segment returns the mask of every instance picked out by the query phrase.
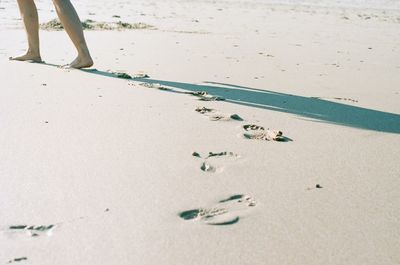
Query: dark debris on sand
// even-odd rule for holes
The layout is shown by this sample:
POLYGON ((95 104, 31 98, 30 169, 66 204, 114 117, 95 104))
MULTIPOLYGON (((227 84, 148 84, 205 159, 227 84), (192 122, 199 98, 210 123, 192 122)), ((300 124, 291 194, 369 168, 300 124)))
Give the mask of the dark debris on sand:
POLYGON ((8 263, 18 262, 28 260, 28 258, 26 257, 21 257, 19 258, 15 258, 11 260, 8 261, 8 263))
POLYGON ((193 152, 192 155, 193 156, 201 158, 201 155, 199 153, 195 152, 193 152))

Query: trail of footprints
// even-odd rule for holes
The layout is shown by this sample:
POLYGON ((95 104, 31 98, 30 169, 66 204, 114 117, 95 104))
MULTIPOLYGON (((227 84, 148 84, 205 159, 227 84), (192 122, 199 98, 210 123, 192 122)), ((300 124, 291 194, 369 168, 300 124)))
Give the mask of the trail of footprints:
MULTIPOLYGON (((213 207, 195 209, 182 212, 178 215, 185 220, 197 220, 204 223, 214 225, 227 225, 234 224, 238 222, 243 211, 256 205, 255 199, 247 195, 234 195, 227 199, 221 201, 213 207)), ((242 126, 243 131, 242 136, 246 139, 283 142, 292 141, 291 139, 283 135, 282 131, 267 129, 261 126, 252 124, 246 124, 242 126)), ((201 156, 198 152, 193 152, 192 156, 203 160, 200 166, 200 170, 211 173, 221 172, 224 167, 216 166, 213 160, 216 158, 231 158, 235 159, 241 156, 232 152, 225 152, 215 153, 211 152, 206 156, 201 156)), ((196 97, 201 101, 223 101, 225 98, 211 95, 204 91, 182 92, 176 90, 172 88, 166 87, 159 84, 145 83, 139 84, 149 88, 154 88, 166 91, 172 91, 178 93, 188 94, 196 97)), ((222 113, 214 109, 208 108, 204 107, 197 107, 195 111, 208 117, 210 121, 244 121, 244 119, 237 114, 230 114, 222 113)))
MULTIPOLYGON (((180 217, 185 220, 189 220, 210 225, 229 225, 236 224, 244 213, 248 211, 252 207, 256 206, 256 202, 250 195, 234 195, 226 199, 221 200, 217 203, 209 207, 200 208, 188 210, 179 213, 180 217)), ((243 138, 248 139, 267 141, 273 141, 284 142, 291 141, 291 139, 283 135, 282 131, 278 130, 265 129, 264 127, 253 124, 246 124, 241 127, 243 129, 242 134, 243 138)), ((210 173, 221 172, 224 167, 218 167, 214 164, 213 159, 218 158, 239 158, 240 156, 232 152, 226 152, 214 153, 210 151, 208 155, 203 156, 197 152, 193 152, 192 156, 203 160, 200 167, 200 170, 210 173)), ((237 114, 227 114, 219 112, 214 109, 202 106, 195 109, 198 113, 208 117, 210 121, 244 121, 244 119, 237 114)), ((203 92, 190 92, 190 94, 201 97, 207 96, 209 99, 218 100, 203 92)))
MULTIPOLYGON (((183 220, 191 220, 210 225, 231 225, 239 222, 242 215, 252 207, 256 206, 256 202, 250 195, 234 195, 226 199, 221 200, 213 206, 188 210, 178 214, 183 220)), ((252 139, 256 140, 284 142, 291 141, 291 139, 283 135, 282 131, 266 129, 262 126, 251 124, 246 124, 242 126, 243 131, 242 136, 246 139, 252 139)), ((193 152, 192 156, 198 159, 202 159, 200 170, 209 173, 221 172, 224 168, 215 165, 215 159, 235 159, 241 156, 232 152, 221 152, 217 153, 209 152, 208 155, 203 156, 197 152, 193 152)), ((221 101, 225 98, 211 95, 204 91, 185 92, 181 92, 174 89, 157 84, 149 83, 146 82, 139 84, 145 87, 178 93, 188 94, 196 97, 201 101, 221 101)), ((203 106, 195 109, 198 113, 208 117, 210 121, 237 121, 241 122, 245 120, 237 114, 228 114, 220 112, 214 109, 208 108, 203 106)))

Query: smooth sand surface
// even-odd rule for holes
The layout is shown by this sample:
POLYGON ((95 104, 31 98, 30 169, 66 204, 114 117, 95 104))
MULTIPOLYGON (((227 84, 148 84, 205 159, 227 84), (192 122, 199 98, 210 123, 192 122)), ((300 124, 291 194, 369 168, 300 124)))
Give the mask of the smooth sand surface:
MULTIPOLYGON (((215 2, 209 1, 189 2, 171 1, 167 4, 141 5, 159 16, 141 15, 128 17, 130 7, 115 9, 115 14, 130 22, 144 22, 156 26, 156 30, 108 31, 85 31, 95 62, 95 70, 84 71, 59 69, 57 65, 68 63, 75 55, 65 32, 41 31, 42 55, 47 65, 9 61, 7 57, 22 52, 26 45, 24 31, 11 21, 0 32, 0 264, 12 263, 49 265, 66 264, 216 264, 400 264, 400 232, 400 23, 396 11, 345 9, 266 4, 244 1, 215 2), (245 139, 243 126, 252 124, 282 131, 288 141, 284 142, 245 139), (205 91, 212 95, 223 97, 226 101, 202 101, 186 92, 205 91), (145 73, 151 78, 131 80, 117 78, 109 72, 145 73), (198 106, 215 110, 202 114, 195 111, 198 106), (239 115, 244 121, 228 119, 233 114, 239 115), (213 114, 228 118, 215 121, 213 114), (208 152, 225 153, 209 157, 208 152), (158 90, 159 85, 172 91, 158 90)), ((92 12, 102 14, 103 7, 92 4, 92 12)), ((107 17, 98 17, 97 21, 106 21, 107 17)), ((91 18, 83 12, 82 19, 91 18)))

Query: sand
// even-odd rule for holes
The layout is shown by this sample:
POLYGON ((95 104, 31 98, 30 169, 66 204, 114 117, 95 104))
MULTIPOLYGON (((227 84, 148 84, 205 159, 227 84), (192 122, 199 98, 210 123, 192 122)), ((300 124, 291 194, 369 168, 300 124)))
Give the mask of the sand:
MULTIPOLYGON (((8 56, 22 52, 26 44, 20 21, 8 20, 0 30, 0 247, 0 264, 225 264, 400 264, 400 232, 400 149, 400 27, 398 10, 310 6, 230 0, 216 3, 212 1, 180 1, 120 3, 109 10, 99 2, 76 4, 82 19, 113 23, 118 22, 152 24, 156 29, 93 30, 85 32, 96 65, 90 71, 67 70, 56 67, 73 60, 75 51, 64 31, 41 31, 42 55, 47 64, 38 64, 8 61, 8 56), (260 133, 266 137, 245 137, 260 133)), ((43 10, 42 24, 54 18, 54 13, 43 10)), ((17 16, 11 2, 6 2, 8 11, 17 16)))

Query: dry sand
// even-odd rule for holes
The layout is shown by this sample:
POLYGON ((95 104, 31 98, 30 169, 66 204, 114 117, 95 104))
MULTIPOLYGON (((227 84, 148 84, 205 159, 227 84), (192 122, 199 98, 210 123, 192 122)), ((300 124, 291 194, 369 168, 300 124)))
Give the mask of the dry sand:
MULTIPOLYGON (((17 21, 9 21, 0 31, 0 264, 12 263, 49 265, 60 264, 253 264, 400 264, 400 258, 400 149, 400 15, 394 11, 263 4, 249 1, 139 2, 131 5, 121 3, 109 16, 109 21, 142 22, 157 27, 153 30, 89 31, 85 32, 98 70, 81 71, 60 69, 54 66, 67 63, 74 58, 74 49, 63 31, 41 31, 42 55, 47 64, 34 64, 8 61, 7 57, 22 51, 26 45, 24 33, 17 21), (148 74, 150 78, 122 79, 111 73, 148 74), (244 134, 265 133, 268 140, 245 139, 244 134), (282 131, 285 142, 272 141, 278 135, 267 129, 282 131), (214 96, 220 97, 221 101, 203 101, 214 96), (208 92, 207 96, 193 96, 198 91, 208 92), (139 15, 128 16, 133 7, 139 15)), ((108 21, 100 2, 88 6, 95 15, 82 14, 82 20, 108 21)))

